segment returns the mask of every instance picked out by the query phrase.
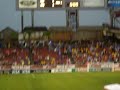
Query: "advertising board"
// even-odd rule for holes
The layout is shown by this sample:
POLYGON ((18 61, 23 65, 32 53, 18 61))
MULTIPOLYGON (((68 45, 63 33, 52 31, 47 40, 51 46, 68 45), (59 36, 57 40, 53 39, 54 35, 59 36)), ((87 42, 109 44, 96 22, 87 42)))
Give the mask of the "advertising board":
POLYGON ((92 8, 97 7, 105 7, 105 0, 82 0, 82 6, 84 7, 88 7, 92 8))
POLYGON ((120 0, 108 0, 108 2, 107 6, 109 7, 120 8, 120 0))
POLYGON ((17 7, 18 5, 18 9, 36 9, 37 7, 37 0, 17 0, 17 5, 18 3, 17 7))

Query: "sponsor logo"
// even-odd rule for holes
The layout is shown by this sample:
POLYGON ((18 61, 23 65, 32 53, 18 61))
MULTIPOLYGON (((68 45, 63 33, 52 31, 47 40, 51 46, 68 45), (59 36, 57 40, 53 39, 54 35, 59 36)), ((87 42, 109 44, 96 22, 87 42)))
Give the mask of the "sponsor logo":
POLYGON ((80 72, 87 72, 87 67, 80 67, 75 69, 77 70, 75 71, 80 72))
POLYGON ((20 4, 26 6, 32 6, 36 4, 36 2, 31 0, 27 1, 21 1, 20 4))

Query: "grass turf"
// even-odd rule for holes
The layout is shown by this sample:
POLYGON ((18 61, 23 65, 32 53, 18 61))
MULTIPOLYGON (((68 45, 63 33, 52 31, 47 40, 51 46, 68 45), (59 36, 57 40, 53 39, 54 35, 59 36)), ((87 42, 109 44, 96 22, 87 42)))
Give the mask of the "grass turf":
POLYGON ((0 75, 0 90, 103 90, 104 85, 109 84, 116 83, 120 83, 120 72, 93 72, 91 73, 63 73, 51 74, 45 73, 47 74, 27 74, 11 75, 0 75))

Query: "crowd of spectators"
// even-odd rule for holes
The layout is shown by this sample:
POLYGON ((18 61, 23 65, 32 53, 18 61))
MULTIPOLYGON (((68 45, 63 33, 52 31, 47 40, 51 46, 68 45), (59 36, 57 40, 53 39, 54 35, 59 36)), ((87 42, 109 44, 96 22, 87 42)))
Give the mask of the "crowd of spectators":
POLYGON ((75 64, 80 66, 81 65, 85 65, 89 62, 112 62, 117 63, 115 62, 120 62, 120 44, 115 42, 107 41, 108 42, 102 41, 96 41, 84 40, 82 41, 76 41, 58 42, 54 42, 50 41, 44 45, 39 47, 25 48, 1 48, 0 51, 0 64, 3 65, 28 65, 32 64, 41 65, 54 65, 52 66, 59 64, 75 64))
POLYGON ((29 50, 24 48, 25 49, 17 48, 1 48, 0 51, 0 64, 5 65, 10 65, 17 64, 15 65, 20 64, 22 65, 23 64, 29 64, 30 63, 29 56, 29 50))

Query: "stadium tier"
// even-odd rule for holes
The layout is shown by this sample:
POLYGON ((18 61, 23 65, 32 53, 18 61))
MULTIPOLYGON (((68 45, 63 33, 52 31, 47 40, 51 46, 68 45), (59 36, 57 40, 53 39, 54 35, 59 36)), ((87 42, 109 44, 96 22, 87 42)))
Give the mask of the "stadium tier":
POLYGON ((36 45, 31 48, 1 48, 0 51, 0 65, 2 66, 7 65, 11 66, 16 65, 14 66, 19 65, 23 66, 26 65, 38 65, 43 67, 46 66, 46 65, 51 67, 50 70, 52 67, 56 67, 58 65, 73 65, 73 64, 77 67, 82 67, 86 66, 87 68, 87 63, 119 63, 120 61, 120 48, 118 43, 113 43, 109 41, 110 42, 98 41, 90 41, 88 40, 86 41, 82 40, 84 41, 66 42, 55 42, 51 41, 45 44, 47 45, 38 47, 36 47, 36 45))

